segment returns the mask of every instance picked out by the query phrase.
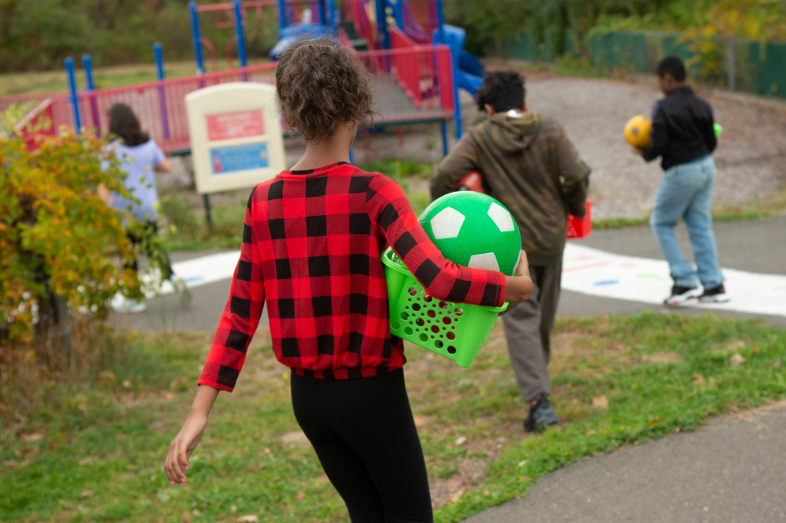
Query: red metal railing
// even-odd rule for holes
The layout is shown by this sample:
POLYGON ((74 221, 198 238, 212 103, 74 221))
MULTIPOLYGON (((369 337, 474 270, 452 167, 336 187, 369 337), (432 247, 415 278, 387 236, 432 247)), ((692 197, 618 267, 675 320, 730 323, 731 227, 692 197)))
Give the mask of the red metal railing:
POLYGON ((23 134, 28 150, 32 151, 38 148, 40 140, 56 135, 56 128, 54 122, 53 98, 47 98, 35 109, 29 113, 19 122, 14 127, 14 131, 23 134))
MULTIPOLYGON (((268 63, 229 71, 221 71, 197 76, 159 81, 80 93, 77 99, 83 125, 99 133, 106 133, 108 129, 108 111, 112 104, 121 102, 130 106, 137 115, 142 125, 165 152, 169 153, 190 148, 189 133, 185 107, 185 95, 200 88, 231 82, 246 81, 274 84, 276 63, 268 63)), ((64 125, 74 128, 70 102, 67 96, 55 98, 53 105, 55 126, 64 125)))
POLYGON ((37 104, 41 104, 48 98, 61 96, 66 96, 67 92, 58 92, 54 93, 39 93, 19 95, 12 95, 0 97, 0 112, 4 112, 12 106, 18 104, 22 104, 30 102, 34 102, 37 104))
POLYGON ((371 21, 370 4, 360 0, 353 0, 352 3, 354 12, 353 13, 353 20, 358 33, 358 36, 366 40, 369 47, 369 49, 375 49, 376 38, 375 25, 371 21))
MULTIPOLYGON (((402 54, 394 55, 392 60, 394 71, 402 87, 412 99, 415 106, 420 106, 424 89, 433 86, 433 68, 429 68, 430 64, 427 56, 417 53, 418 63, 411 63, 412 57, 408 54, 402 54)), ((389 28, 391 45, 392 49, 417 51, 418 45, 396 27, 389 28)))
POLYGON ((370 51, 358 53, 359 58, 371 74, 372 83, 374 88, 377 111, 381 113, 380 123, 402 123, 427 120, 451 119, 454 111, 453 96, 453 82, 451 64, 451 54, 448 46, 417 46, 388 50, 370 51))
MULTIPOLYGON (((121 102, 130 106, 137 115, 142 125, 166 153, 190 148, 189 132, 185 106, 185 95, 200 88, 231 82, 245 81, 275 84, 275 62, 227 71, 214 72, 198 76, 165 80, 79 93, 78 105, 83 125, 99 133, 108 133, 108 111, 112 104, 121 102)), ((375 121, 379 124, 393 124, 423 121, 447 120, 452 118, 454 109, 450 50, 445 46, 410 46, 398 49, 360 52, 356 55, 368 70, 375 93, 376 110, 381 114, 375 121)), ((68 96, 64 94, 52 97, 50 104, 52 122, 55 129, 62 125, 74 128, 72 108, 68 96)))
POLYGON ((433 42, 433 31, 438 28, 438 23, 437 6, 435 0, 410 0, 403 3, 402 7, 403 23, 404 31, 411 39, 420 44, 426 44, 433 42))
MULTIPOLYGON (((196 7, 197 13, 214 13, 214 25, 218 28, 233 28, 235 25, 234 4, 230 2, 200 5, 196 7)), ((310 8, 311 19, 309 23, 318 22, 317 15, 319 2, 315 0, 285 0, 285 14, 288 24, 307 23, 303 18, 304 7, 310 8)), ((241 2, 241 14, 244 24, 248 22, 249 17, 248 10, 254 8, 257 23, 263 23, 265 9, 276 11, 278 5, 276 0, 249 0, 241 2)))

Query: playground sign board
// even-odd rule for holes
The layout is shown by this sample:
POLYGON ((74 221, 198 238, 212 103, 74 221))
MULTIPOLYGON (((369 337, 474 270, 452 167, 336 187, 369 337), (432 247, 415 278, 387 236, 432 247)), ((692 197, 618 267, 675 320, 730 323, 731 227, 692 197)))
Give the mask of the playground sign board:
POLYGON ((197 191, 203 194, 251 187, 274 176, 284 169, 285 160, 283 142, 273 86, 259 83, 236 82, 207 87, 190 93, 185 97, 197 191))

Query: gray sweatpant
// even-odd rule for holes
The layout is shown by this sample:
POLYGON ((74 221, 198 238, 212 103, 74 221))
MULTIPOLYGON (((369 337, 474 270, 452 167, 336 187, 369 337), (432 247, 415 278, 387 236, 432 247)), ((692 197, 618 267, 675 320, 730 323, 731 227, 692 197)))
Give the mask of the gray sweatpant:
POLYGON ((534 400, 539 393, 551 394, 551 390, 547 367, 550 357, 550 335, 554 324, 560 293, 562 262, 549 266, 530 266, 530 273, 534 286, 532 294, 528 300, 520 304, 502 316, 510 358, 522 397, 527 402, 534 400))

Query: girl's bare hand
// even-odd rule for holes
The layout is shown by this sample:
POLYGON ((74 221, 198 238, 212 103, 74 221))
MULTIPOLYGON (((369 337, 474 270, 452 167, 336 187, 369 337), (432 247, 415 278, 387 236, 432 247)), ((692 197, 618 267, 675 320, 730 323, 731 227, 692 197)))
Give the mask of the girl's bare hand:
POLYGON ((103 183, 100 183, 97 189, 97 196, 103 201, 107 203, 113 203, 115 199, 111 197, 111 193, 103 183))
POLYGON ((528 299, 533 290, 533 283, 530 276, 528 261, 525 251, 522 250, 519 262, 516 271, 516 275, 511 277, 506 277, 508 308, 499 315, 504 314, 517 305, 528 299))
POLYGON ((192 412, 189 416, 178 434, 169 447, 167 456, 165 462, 165 469, 167 477, 172 485, 177 484, 184 486, 187 480, 184 472, 190 468, 189 462, 189 458, 196 448, 207 425, 208 420, 207 415, 196 414, 192 412))

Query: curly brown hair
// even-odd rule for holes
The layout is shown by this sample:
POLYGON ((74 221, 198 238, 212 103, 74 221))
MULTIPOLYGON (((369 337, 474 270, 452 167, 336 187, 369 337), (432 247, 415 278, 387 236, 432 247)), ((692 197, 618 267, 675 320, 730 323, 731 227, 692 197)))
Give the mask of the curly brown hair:
POLYGON ((283 117, 287 126, 298 130, 303 139, 308 142, 320 141, 335 133, 340 126, 356 122, 361 126, 368 124, 376 113, 372 108, 373 95, 369 82, 369 73, 348 48, 333 40, 325 38, 299 40, 285 49, 280 56, 276 71, 276 87, 283 117))

